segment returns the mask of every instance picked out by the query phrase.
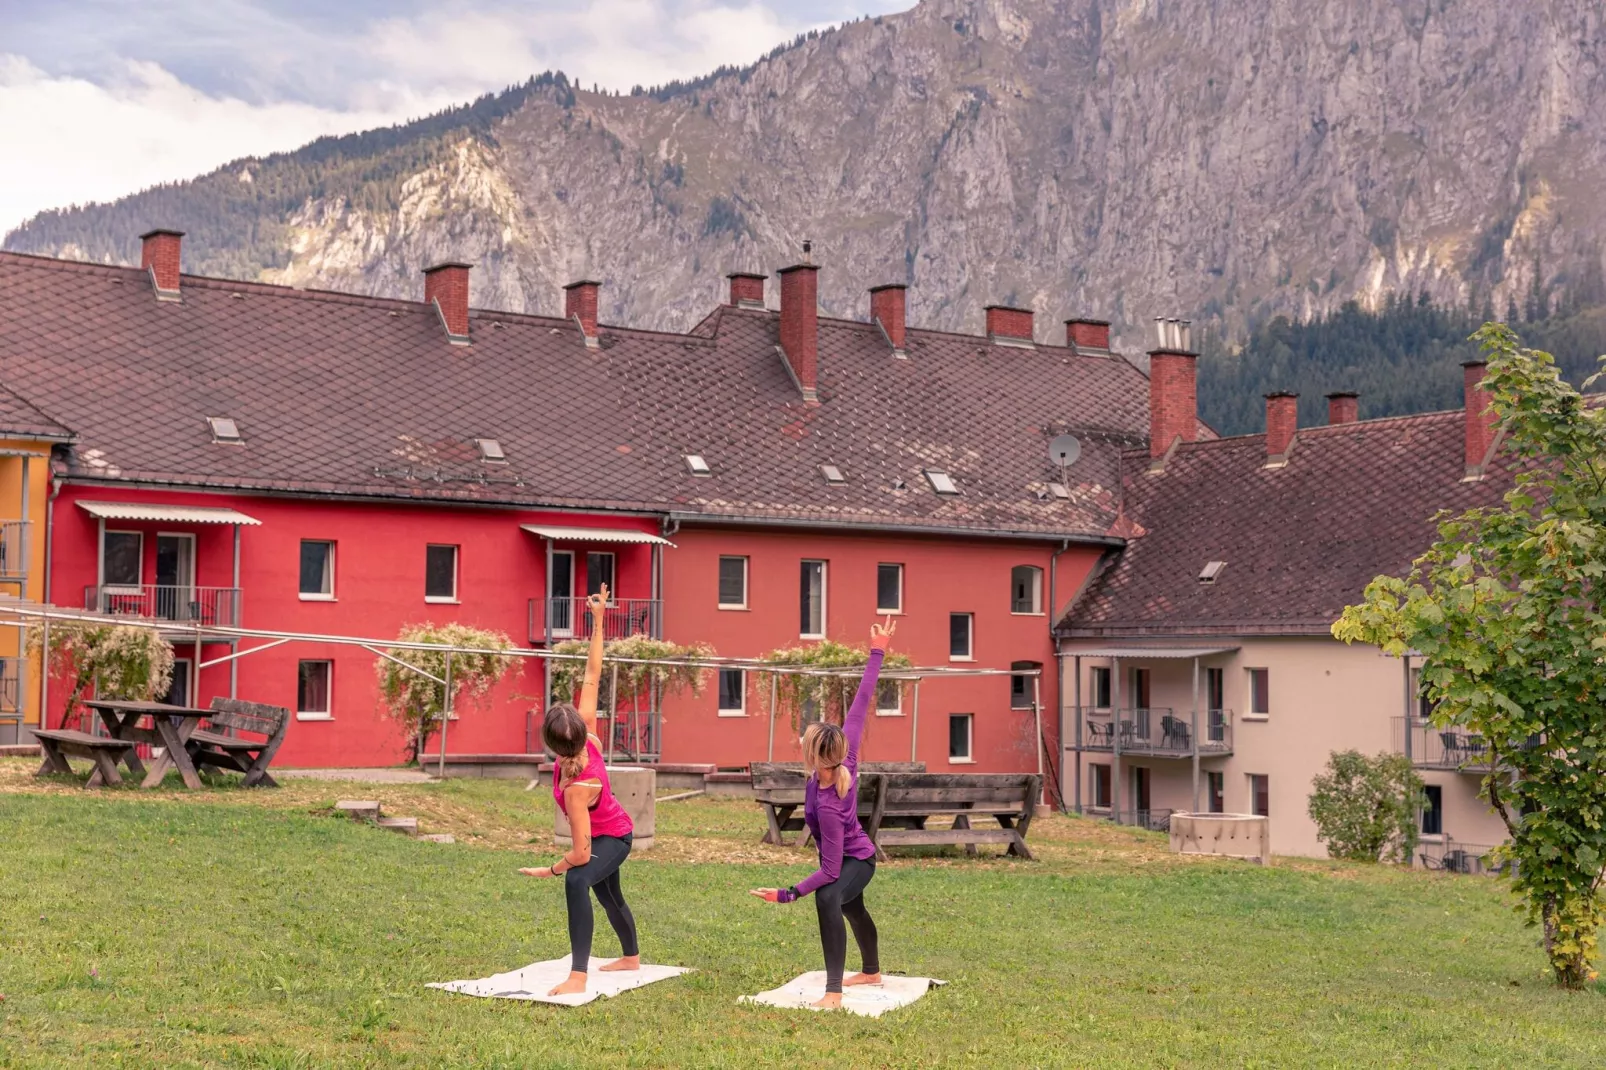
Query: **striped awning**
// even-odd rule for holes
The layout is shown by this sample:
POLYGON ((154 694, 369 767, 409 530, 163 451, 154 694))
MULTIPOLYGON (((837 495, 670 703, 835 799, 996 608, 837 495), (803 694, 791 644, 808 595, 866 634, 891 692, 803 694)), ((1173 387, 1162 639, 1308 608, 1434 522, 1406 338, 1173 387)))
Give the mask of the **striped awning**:
POLYGON ((674 546, 672 542, 660 536, 635 530, 612 528, 563 527, 539 525, 520 525, 523 531, 554 541, 569 542, 583 542, 674 546))
POLYGON ((79 506, 95 519, 165 522, 199 524, 222 524, 260 526, 261 521, 232 509, 187 505, 136 503, 78 502, 79 506))

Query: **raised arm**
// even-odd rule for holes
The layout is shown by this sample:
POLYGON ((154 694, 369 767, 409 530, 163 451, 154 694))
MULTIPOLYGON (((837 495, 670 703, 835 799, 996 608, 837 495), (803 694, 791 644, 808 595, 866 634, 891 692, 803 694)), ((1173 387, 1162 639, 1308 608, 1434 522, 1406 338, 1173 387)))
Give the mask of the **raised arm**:
POLYGON ((869 707, 875 696, 886 648, 895 629, 895 625, 889 614, 884 623, 872 624, 869 658, 858 689, 844 722, 844 732, 849 746, 844 764, 851 770, 856 771, 861 740, 869 707))
POLYGON ((597 736, 597 713, 604 644, 605 616, 609 593, 608 585, 602 584, 599 593, 588 596, 586 607, 592 618, 591 636, 586 669, 578 709, 589 734, 597 736))

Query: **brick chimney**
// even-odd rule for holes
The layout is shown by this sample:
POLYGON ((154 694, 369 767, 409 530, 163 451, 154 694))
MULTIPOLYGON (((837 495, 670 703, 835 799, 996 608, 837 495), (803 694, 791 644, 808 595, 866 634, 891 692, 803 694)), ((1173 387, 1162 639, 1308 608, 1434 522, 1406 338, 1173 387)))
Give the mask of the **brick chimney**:
POLYGON ((141 268, 150 274, 159 300, 179 300, 180 289, 181 242, 185 232, 167 229, 154 229, 141 235, 142 245, 141 268))
POLYGON ((1185 350, 1163 348, 1150 351, 1149 385, 1150 389, 1150 437, 1151 459, 1159 459, 1166 455, 1175 442, 1194 442, 1197 433, 1196 382, 1196 354, 1185 350))
POLYGON ((1298 394, 1289 392, 1276 392, 1265 395, 1267 420, 1266 445, 1268 460, 1274 462, 1284 460, 1292 444, 1298 425, 1298 394))
POLYGON ((577 323, 587 347, 595 348, 598 344, 598 302, 600 283, 592 280, 582 280, 571 283, 564 287, 565 297, 565 317, 577 323))
POLYGON ((897 356, 905 356, 906 322, 906 286, 902 284, 888 284, 872 288, 870 292, 872 321, 878 324, 897 356))
POLYGON ((988 339, 995 344, 1012 345, 1033 345, 1033 314, 1032 310, 999 305, 990 305, 985 308, 988 339))
POLYGON ((781 270, 780 346, 788 367, 806 402, 817 402, 818 299, 817 294, 818 266, 803 262, 781 270))
POLYGON ((1463 363, 1465 418, 1464 422, 1465 464, 1468 478, 1481 478, 1484 465, 1495 440, 1497 418, 1490 404, 1490 397, 1482 384, 1487 365, 1483 360, 1470 360, 1463 363))
POLYGON ((450 343, 466 345, 469 341, 469 282, 470 264, 458 262, 446 262, 424 269, 425 281, 425 302, 435 306, 446 330, 450 343))
POLYGON ((765 305, 765 283, 768 277, 762 274, 740 273, 731 273, 726 276, 729 281, 729 305, 733 307, 763 309, 765 305))
POLYGON ((1103 352, 1108 352, 1110 348, 1110 322, 1087 318, 1077 318, 1065 321, 1067 345, 1076 350, 1089 350, 1103 352))
POLYGON ((1353 423, 1358 421, 1358 394, 1354 392, 1336 391, 1325 395, 1328 402, 1328 425, 1338 425, 1353 423))

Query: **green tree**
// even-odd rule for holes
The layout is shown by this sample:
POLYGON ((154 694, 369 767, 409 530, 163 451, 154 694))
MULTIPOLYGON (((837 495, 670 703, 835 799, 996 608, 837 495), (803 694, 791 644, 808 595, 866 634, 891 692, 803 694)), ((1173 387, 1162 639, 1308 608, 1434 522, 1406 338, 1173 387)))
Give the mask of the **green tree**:
POLYGON ((1436 725, 1460 727, 1483 736, 1493 761, 1482 792, 1507 827, 1511 842, 1501 850, 1528 922, 1539 926, 1556 981, 1575 989, 1590 981, 1603 912, 1602 877, 1606 851, 1606 614, 1601 607, 1606 571, 1606 410, 1591 406, 1560 378, 1550 354, 1524 348, 1508 327, 1488 323, 1475 335, 1490 360, 1485 382, 1517 475, 1502 505, 1439 518, 1439 538, 1405 577, 1378 577, 1367 587, 1364 603, 1347 608, 1332 630, 1339 640, 1377 644, 1388 654, 1420 653, 1436 725))
POLYGON ((403 627, 397 641, 410 644, 432 644, 432 649, 395 648, 387 651, 388 657, 379 657, 376 666, 382 701, 387 712, 403 729, 415 747, 414 758, 422 757, 429 734, 443 723, 446 706, 447 689, 445 681, 450 680, 453 714, 461 713, 464 702, 482 698, 513 668, 516 658, 500 652, 512 649, 512 641, 503 633, 454 624, 439 626, 428 623, 403 627), (474 653, 447 652, 446 647, 466 648, 474 653))
MULTIPOLYGON (((75 621, 52 621, 49 630, 50 672, 72 681, 61 725, 82 718, 81 699, 93 686, 98 698, 147 701, 169 690, 174 664, 173 650, 154 628, 75 621)), ((29 652, 37 656, 44 644, 44 627, 29 626, 27 642, 29 652)))
POLYGON ((1355 750, 1332 753, 1325 772, 1314 778, 1307 808, 1331 857, 1354 861, 1410 861, 1418 838, 1416 815, 1424 796, 1423 785, 1406 756, 1384 753, 1371 758, 1355 750))

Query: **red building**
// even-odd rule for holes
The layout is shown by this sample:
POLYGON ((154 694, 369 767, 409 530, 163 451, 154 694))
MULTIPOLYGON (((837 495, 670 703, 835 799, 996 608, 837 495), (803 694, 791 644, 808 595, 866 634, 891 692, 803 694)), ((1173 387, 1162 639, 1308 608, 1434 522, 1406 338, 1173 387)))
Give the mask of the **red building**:
MULTIPOLYGON (((544 647, 574 633, 579 599, 605 579, 617 593, 609 631, 708 641, 725 657, 747 657, 825 637, 861 644, 877 612, 901 613, 896 647, 922 666, 1042 668, 1042 707, 1059 709, 1053 622, 1121 531, 1119 452, 1148 441, 1146 377, 1108 347, 1107 324, 1071 321, 1064 346, 1036 342, 1031 311, 992 307, 985 338, 906 328, 903 286, 871 290, 866 322, 819 318, 813 264, 781 271, 778 309, 766 308, 764 276, 732 275, 730 300, 686 335, 599 326, 594 281, 568 287, 563 318, 469 309, 470 268, 452 263, 427 271, 420 303, 179 276, 179 235, 149 233, 141 270, 0 253, 0 373, 6 386, 73 433, 56 451, 46 517, 46 601, 166 621, 188 670, 173 698, 199 702, 229 692, 296 711, 280 762, 299 765, 396 763, 406 745, 378 708, 374 655, 361 648, 296 641, 257 652, 219 627, 386 638, 412 622, 453 620, 504 632, 520 646, 544 647), (1066 469, 1050 458, 1050 442, 1074 436, 1081 455, 1066 469)), ((917 754, 933 768, 1035 769, 1029 678, 985 677, 923 683, 917 754)), ((769 752, 768 699, 736 674, 668 701, 641 743, 648 756, 738 767, 769 752)), ((453 752, 529 752, 546 685, 541 661, 531 659, 481 707, 465 712, 450 734, 453 752)), ((908 758, 914 718, 909 694, 894 707, 890 690, 868 740, 871 758, 908 758)), ((776 758, 793 756, 791 728, 777 724, 776 758)), ((52 724, 62 716, 60 682, 48 695, 52 724)))

